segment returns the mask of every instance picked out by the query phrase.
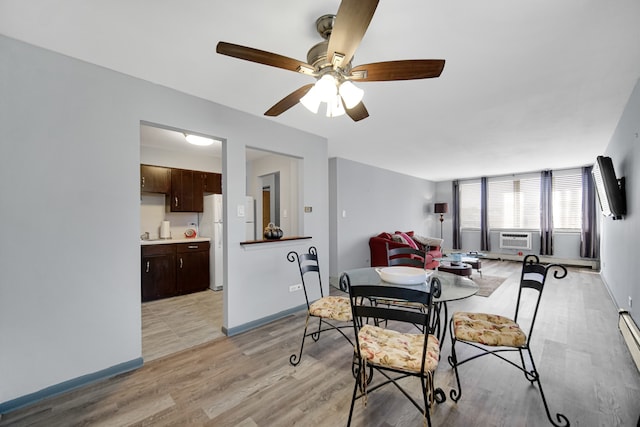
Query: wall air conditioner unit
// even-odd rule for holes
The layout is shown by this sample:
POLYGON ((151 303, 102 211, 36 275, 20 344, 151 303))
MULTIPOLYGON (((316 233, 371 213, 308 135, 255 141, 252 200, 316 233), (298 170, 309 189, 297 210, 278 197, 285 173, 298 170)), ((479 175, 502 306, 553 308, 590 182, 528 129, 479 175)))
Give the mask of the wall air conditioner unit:
POLYGON ((531 250, 531 233, 511 232, 500 232, 500 242, 499 247, 502 249, 520 249, 531 250))

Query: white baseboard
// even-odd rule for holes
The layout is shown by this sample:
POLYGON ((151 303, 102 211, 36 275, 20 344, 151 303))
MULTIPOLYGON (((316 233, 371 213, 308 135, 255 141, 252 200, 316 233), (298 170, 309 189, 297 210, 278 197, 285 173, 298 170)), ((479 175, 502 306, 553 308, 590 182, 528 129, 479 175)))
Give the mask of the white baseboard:
MULTIPOLYGON (((547 256, 537 255, 542 263, 555 263, 567 266, 589 267, 594 270, 600 270, 600 260, 584 259, 576 259, 562 258, 551 256, 547 256)), ((485 258, 492 259, 514 261, 522 261, 524 255, 529 255, 526 253, 523 255, 512 254, 493 252, 484 252, 485 258)))
POLYGON ((628 312, 624 310, 620 310, 619 321, 619 329, 624 338, 625 342, 638 369, 640 372, 640 331, 628 312))

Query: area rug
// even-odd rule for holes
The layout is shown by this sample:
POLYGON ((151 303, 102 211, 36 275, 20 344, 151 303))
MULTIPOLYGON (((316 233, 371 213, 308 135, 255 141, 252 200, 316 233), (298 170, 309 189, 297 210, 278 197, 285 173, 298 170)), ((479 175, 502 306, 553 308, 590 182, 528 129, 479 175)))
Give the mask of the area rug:
POLYGON ((508 278, 504 277, 500 277, 484 275, 481 277, 478 275, 474 274, 472 280, 478 285, 480 289, 476 294, 478 296, 488 297, 508 278))

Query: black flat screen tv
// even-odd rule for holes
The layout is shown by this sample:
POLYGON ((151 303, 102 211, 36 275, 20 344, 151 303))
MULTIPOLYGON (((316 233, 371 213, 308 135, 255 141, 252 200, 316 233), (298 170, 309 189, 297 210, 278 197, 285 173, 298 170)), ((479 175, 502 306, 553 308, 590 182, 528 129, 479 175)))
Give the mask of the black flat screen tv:
POLYGON ((626 201, 624 185, 624 178, 618 180, 616 176, 611 158, 603 156, 598 156, 594 165, 592 172, 595 183, 596 191, 603 215, 613 217, 613 219, 621 219, 623 215, 626 215, 626 201))

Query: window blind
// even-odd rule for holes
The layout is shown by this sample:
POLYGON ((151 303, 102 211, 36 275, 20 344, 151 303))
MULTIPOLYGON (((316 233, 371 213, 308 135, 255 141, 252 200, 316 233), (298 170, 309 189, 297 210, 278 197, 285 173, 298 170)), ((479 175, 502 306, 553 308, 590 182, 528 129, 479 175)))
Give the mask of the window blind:
POLYGON ((479 180, 470 180, 461 182, 459 187, 460 191, 460 226, 464 229, 480 229, 481 207, 481 185, 479 180))
POLYGON ((488 188, 488 221, 490 229, 540 229, 540 175, 528 174, 526 175, 490 178, 488 188))
POLYGON ((582 224, 582 179, 581 170, 577 169, 554 171, 553 180, 553 222, 555 230, 581 230, 582 224))

